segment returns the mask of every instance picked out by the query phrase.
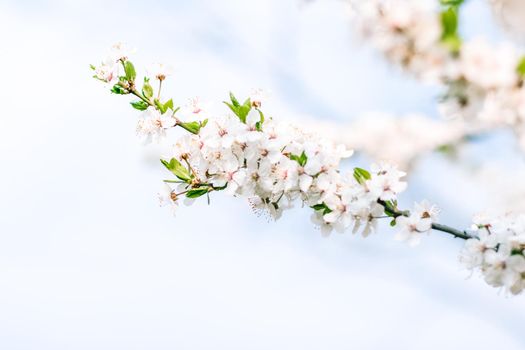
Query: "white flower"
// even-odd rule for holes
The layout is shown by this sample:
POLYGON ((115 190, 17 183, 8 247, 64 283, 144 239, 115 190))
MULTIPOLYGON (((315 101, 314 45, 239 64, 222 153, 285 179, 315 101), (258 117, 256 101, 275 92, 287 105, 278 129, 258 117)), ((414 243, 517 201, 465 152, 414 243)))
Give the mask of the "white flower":
POLYGON ((165 135, 165 130, 172 127, 176 126, 176 120, 168 114, 163 115, 157 110, 153 107, 149 107, 147 110, 142 113, 142 115, 137 124, 137 135, 141 136, 144 143, 149 143, 152 141, 160 142, 165 135))
POLYGON ((396 240, 407 242, 411 246, 415 246, 419 244, 421 239, 421 234, 430 230, 430 226, 431 222, 429 218, 422 218, 418 215, 413 214, 407 217, 401 216, 396 219, 396 224, 399 228, 399 230, 395 237, 396 240))
POLYGON ((422 218, 426 218, 430 219, 431 222, 436 222, 440 211, 438 207, 432 204, 426 200, 423 201, 419 203, 415 203, 414 214, 422 218))
POLYGON ((333 229, 333 227, 331 223, 327 223, 324 219, 322 215, 316 212, 317 213, 312 213, 311 218, 312 223, 318 228, 320 229, 322 236, 326 237, 330 235, 333 229))
POLYGON ((177 113, 177 118, 184 122, 197 121, 199 120, 202 121, 210 116, 207 114, 209 113, 207 104, 202 102, 199 97, 195 97, 188 99, 187 103, 183 105, 177 113))
POLYGON ((269 203, 265 200, 259 197, 253 197, 249 199, 253 211, 258 215, 268 215, 269 218, 276 220, 280 218, 282 214, 282 209, 274 204, 273 203, 269 203))
POLYGON ((164 183, 161 190, 159 191, 158 196, 160 206, 169 206, 173 212, 174 216, 178 207, 178 198, 176 194, 168 184, 164 183))
POLYGON ((110 60, 105 60, 105 61, 95 68, 94 70, 96 78, 102 81, 107 83, 111 83, 115 82, 118 78, 118 66, 114 61, 110 60))
POLYGON ((161 81, 165 80, 166 78, 172 74, 173 70, 171 67, 165 64, 159 63, 153 63, 155 64, 150 65, 147 70, 148 75, 157 79, 161 81))
POLYGON ((378 218, 384 214, 384 207, 378 204, 374 204, 371 210, 364 213, 362 212, 360 217, 357 218, 356 224, 353 230, 354 233, 358 231, 363 221, 365 222, 365 226, 362 232, 362 236, 365 237, 375 232, 377 228, 378 218))
POLYGON ((299 176, 299 187, 301 191, 306 193, 308 191, 311 186, 313 182, 313 178, 311 176, 304 174, 303 174, 299 176))
POLYGON ((396 195, 404 191, 407 186, 406 182, 399 180, 407 174, 398 170, 392 166, 384 164, 378 165, 374 164, 371 168, 372 172, 372 178, 366 182, 369 190, 369 191, 376 195, 381 200, 387 201, 395 199, 396 195))
POLYGON ((323 218, 325 222, 334 225, 334 227, 338 232, 342 232, 350 226, 354 221, 354 215, 351 209, 353 209, 349 205, 341 202, 339 203, 331 203, 327 205, 331 208, 335 208, 329 213, 324 215, 323 218))
POLYGON ((523 278, 523 273, 525 273, 525 257, 522 255, 512 255, 506 259, 505 264, 504 274, 502 278, 504 284, 509 290, 513 286, 523 278))

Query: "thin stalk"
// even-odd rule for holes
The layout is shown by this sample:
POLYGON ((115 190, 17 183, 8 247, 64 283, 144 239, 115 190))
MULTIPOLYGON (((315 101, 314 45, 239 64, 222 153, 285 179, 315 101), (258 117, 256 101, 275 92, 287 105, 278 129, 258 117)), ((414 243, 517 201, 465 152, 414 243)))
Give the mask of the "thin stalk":
MULTIPOLYGON (((457 229, 453 228, 449 226, 437 223, 432 223, 432 229, 436 231, 447 233, 457 238, 467 240, 475 237, 473 237, 465 231, 461 231, 457 229)), ((385 213, 388 214, 395 219, 401 216, 409 217, 410 213, 409 211, 403 211, 396 208, 392 208, 386 204, 387 203, 381 200, 377 202, 385 208, 385 213)))

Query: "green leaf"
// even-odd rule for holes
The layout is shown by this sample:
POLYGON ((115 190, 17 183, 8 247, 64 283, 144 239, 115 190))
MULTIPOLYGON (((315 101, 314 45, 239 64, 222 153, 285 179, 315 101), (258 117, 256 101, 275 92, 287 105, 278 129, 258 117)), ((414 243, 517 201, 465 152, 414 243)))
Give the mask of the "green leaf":
POLYGON ((180 126, 186 130, 194 134, 198 134, 200 130, 202 124, 196 121, 194 121, 192 122, 179 123, 180 126))
POLYGON ((212 186, 214 190, 218 191, 226 189, 228 185, 228 183, 225 184, 225 185, 218 187, 212 186))
POLYGON ((392 217, 395 219, 395 217, 399 215, 395 214, 398 212, 397 207, 397 201, 393 200, 391 201, 385 201, 383 205, 384 205, 385 211, 384 211, 387 216, 392 217))
POLYGON ((366 181, 371 179, 371 175, 367 170, 360 168, 356 167, 355 169, 354 167, 354 173, 353 175, 356 180, 359 184, 364 184, 366 181))
POLYGON ((326 204, 322 203, 321 204, 317 204, 311 207, 313 208, 313 209, 317 211, 320 210, 324 210, 325 207, 326 209, 326 204))
POLYGON ((316 211, 322 211, 323 213, 323 215, 325 215, 332 212, 332 210, 323 202, 324 203, 317 204, 311 207, 312 208, 316 211))
POLYGON ((262 126, 265 120, 264 114, 263 113, 260 109, 256 108, 260 116, 260 120, 255 124, 256 128, 256 130, 261 131, 262 131, 262 126))
POLYGON ((458 18, 457 7, 452 6, 447 9, 441 12, 442 35, 441 40, 444 45, 448 47, 450 51, 455 52, 459 51, 461 44, 461 39, 458 34, 458 18))
POLYGON ((186 194, 186 197, 191 198, 197 198, 204 195, 208 193, 210 189, 209 187, 202 187, 198 188, 189 190, 186 194))
POLYGON ((126 78, 130 81, 131 81, 135 80, 136 76, 136 71, 133 64, 129 61, 126 61, 124 64, 124 68, 126 76, 126 78))
POLYGON ((162 164, 178 178, 188 183, 190 182, 192 178, 190 173, 176 158, 172 158, 169 162, 163 159, 160 160, 162 164))
POLYGON ((156 99, 154 101, 155 105, 161 113, 162 114, 167 113, 165 112, 169 109, 173 109, 173 103, 172 99, 171 99, 165 103, 162 103, 160 100, 156 99))
POLYGON ((240 106, 240 104, 232 92, 229 93, 229 94, 232 106, 236 108, 240 106))
POLYGON ((149 106, 147 103, 141 100, 132 102, 129 103, 133 106, 132 107, 138 110, 142 111, 146 110, 149 106))
POLYGON ((111 92, 113 93, 122 95, 127 94, 130 92, 118 84, 116 84, 112 87, 111 92))
POLYGON ((396 219, 392 219, 390 222, 390 226, 393 227, 396 225, 396 219))
POLYGON ((238 113, 237 115, 242 122, 246 124, 246 120, 247 116, 251 110, 252 107, 250 99, 248 98, 238 109, 238 113))
POLYGON ((519 62, 519 63, 516 69, 517 69, 518 74, 523 77, 524 75, 525 77, 525 57, 523 57, 519 62))
POLYGON ((456 34, 457 32, 458 24, 458 20, 457 13, 453 8, 449 8, 441 13, 442 33, 443 37, 451 36, 456 34))
POLYGON ((93 64, 90 64, 90 68, 93 70, 96 70, 96 66, 92 65, 93 64))
POLYGON ((246 118, 249 113, 250 112, 252 107, 251 102, 249 98, 241 105, 232 93, 230 91, 230 97, 231 103, 224 101, 223 103, 227 105, 230 109, 241 121, 241 122, 246 123, 246 118))
POLYGON ((167 103, 162 104, 161 105, 160 100, 158 105, 161 112, 163 114, 169 109, 173 109, 173 100, 171 99, 166 102, 167 103))
POLYGON ((147 81, 145 78, 142 90, 142 93, 145 98, 149 100, 153 97, 153 94, 154 92, 152 87, 149 83, 149 78, 147 81))
POLYGON ((307 158, 308 159, 304 151, 303 151, 300 156, 299 156, 292 154, 291 153, 290 158, 291 160, 295 160, 300 166, 304 166, 307 162, 307 158))

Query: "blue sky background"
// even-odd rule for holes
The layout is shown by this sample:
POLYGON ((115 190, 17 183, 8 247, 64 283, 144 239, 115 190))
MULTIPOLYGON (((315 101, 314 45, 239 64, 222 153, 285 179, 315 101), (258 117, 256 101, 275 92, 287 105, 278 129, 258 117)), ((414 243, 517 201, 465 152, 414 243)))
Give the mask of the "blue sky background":
MULTIPOLYGON (((342 1, 320 0, 307 4, 292 0, 238 1, 4 1, 0 1, 1 128, 0 237, 0 349, 440 349, 491 348, 524 349, 525 297, 506 298, 460 268, 456 258, 462 243, 438 234, 430 235, 416 250, 394 241, 388 228, 365 240, 348 234, 324 238, 311 226, 306 210, 296 209, 274 224, 254 216, 243 200, 215 196, 210 207, 202 201, 189 208, 182 208, 176 219, 157 206, 156 195, 162 175, 156 147, 143 148, 134 136, 135 114, 122 98, 112 96, 92 78, 88 65, 101 59, 112 42, 126 41, 139 49, 135 60, 138 66, 159 61, 172 64, 176 71, 165 90, 181 103, 193 95, 220 102, 231 89, 241 95, 258 86, 272 91, 271 107, 275 115, 299 115, 345 122, 367 111, 424 112, 435 116, 437 89, 420 85, 383 61, 374 51, 355 40, 342 1)), ((427 197, 443 207, 443 221, 460 226, 468 225, 471 214, 494 203, 493 194, 473 181, 467 171, 438 156, 430 156, 415 169, 404 204, 427 197)), ((465 150, 478 162, 493 161, 511 169, 522 161, 508 132, 481 141, 465 150)), ((464 31, 467 37, 482 33, 496 40, 502 39, 482 1, 469 1, 464 31)))

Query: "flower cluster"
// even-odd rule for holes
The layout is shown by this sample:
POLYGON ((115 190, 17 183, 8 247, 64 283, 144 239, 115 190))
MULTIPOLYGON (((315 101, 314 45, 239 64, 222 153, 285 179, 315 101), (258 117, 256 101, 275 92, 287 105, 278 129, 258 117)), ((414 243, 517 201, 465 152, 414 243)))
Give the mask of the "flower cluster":
POLYGON ((232 96, 230 105, 235 115, 209 119, 197 134, 187 134, 181 137, 174 146, 171 154, 163 162, 177 177, 178 188, 174 190, 170 188, 161 195, 162 202, 174 206, 182 195, 193 198, 221 190, 231 195, 247 197, 255 211, 268 214, 271 218, 279 218, 284 210, 291 207, 298 201, 314 209, 313 219, 325 235, 334 229, 341 232, 350 227, 357 231, 364 224, 363 234, 367 235, 374 229, 377 219, 384 214, 384 208, 378 201, 392 202, 396 200, 396 195, 404 190, 407 184, 400 180, 404 173, 389 165, 373 166, 371 173, 360 168, 349 174, 341 174, 339 170, 340 161, 353 153, 345 147, 304 132, 290 125, 265 118, 260 108, 261 102, 253 102, 249 99, 242 105, 232 96))
POLYGON ((490 217, 483 215, 479 215, 474 218, 473 228, 477 234, 474 238, 467 240, 460 256, 460 261, 469 269, 473 271, 479 270, 487 283, 495 287, 501 287, 513 294, 518 294, 525 289, 525 215, 509 215, 498 217, 490 217))
POLYGON ((525 62, 513 45, 506 43, 491 45, 479 37, 463 44, 457 32, 458 22, 457 7, 452 7, 439 12, 426 0, 381 0, 359 1, 349 0, 353 4, 355 21, 358 31, 388 58, 392 62, 403 67, 419 78, 436 82, 446 88, 440 107, 442 114, 448 118, 462 117, 483 128, 511 127, 515 132, 523 148, 525 149, 525 89, 522 78, 525 73, 525 62))

